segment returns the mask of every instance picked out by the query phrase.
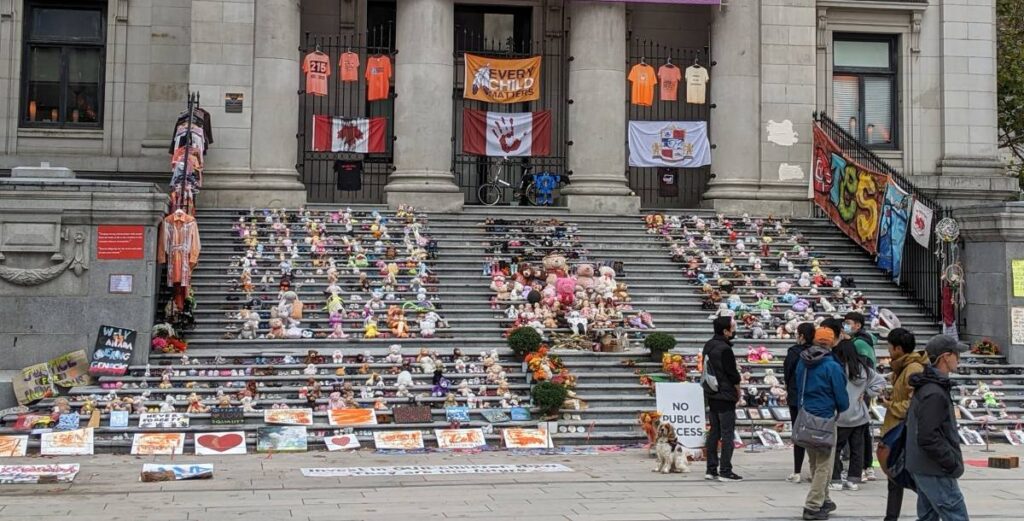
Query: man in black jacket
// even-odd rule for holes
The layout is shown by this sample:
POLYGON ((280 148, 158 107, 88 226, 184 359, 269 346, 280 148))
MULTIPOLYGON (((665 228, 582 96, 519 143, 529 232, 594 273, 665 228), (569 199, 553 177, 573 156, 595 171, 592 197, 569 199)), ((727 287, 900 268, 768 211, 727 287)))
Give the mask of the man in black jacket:
MULTIPOLYGON (((800 357, 800 353, 812 345, 816 329, 813 323, 806 322, 800 324, 797 328, 797 343, 788 348, 784 361, 783 376, 787 392, 787 401, 790 412, 791 422, 795 423, 799 409, 797 405, 797 383, 795 377, 796 370, 800 357)), ((794 470, 787 480, 793 483, 801 483, 801 471, 805 457, 805 449, 798 445, 793 444, 794 456, 794 470)))
POLYGON ((959 443, 957 423, 954 414, 954 405, 950 392, 952 385, 949 374, 955 372, 959 362, 960 354, 968 350, 967 346, 946 335, 937 335, 927 342, 925 350, 931 364, 922 372, 911 376, 910 384, 914 391, 907 419, 906 467, 912 474, 916 484, 918 496, 918 519, 922 521, 965 521, 969 519, 965 502, 957 481, 965 470, 959 443))
POLYGON ((732 460, 736 414, 735 409, 741 392, 740 387, 741 380, 732 347, 731 339, 735 332, 735 324, 731 316, 717 317, 713 322, 714 336, 702 347, 703 363, 707 372, 717 378, 717 390, 712 390, 707 384, 703 385, 705 398, 708 404, 710 425, 706 446, 707 454, 707 469, 705 480, 741 481, 742 477, 732 471, 732 460), (721 459, 719 459, 718 443, 721 443, 721 459))

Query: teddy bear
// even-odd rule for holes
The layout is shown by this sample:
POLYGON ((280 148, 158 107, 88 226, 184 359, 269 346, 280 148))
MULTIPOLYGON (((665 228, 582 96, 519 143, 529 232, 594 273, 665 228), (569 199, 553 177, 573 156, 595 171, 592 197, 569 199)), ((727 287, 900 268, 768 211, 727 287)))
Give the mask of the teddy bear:
POLYGON ((383 361, 386 363, 395 364, 402 364, 403 358, 401 352, 402 347, 398 344, 393 344, 388 347, 388 354, 384 357, 383 361))
POLYGON ((266 339, 282 339, 286 338, 286 334, 283 321, 281 318, 276 317, 270 319, 269 323, 270 327, 270 331, 266 335, 266 339))
POLYGON ((577 266, 576 271, 576 286, 587 290, 592 289, 595 283, 594 273, 594 269, 593 265, 584 263, 577 266))
POLYGON ((545 271, 545 277, 555 276, 556 280, 567 275, 567 262, 565 256, 558 254, 549 254, 543 258, 543 264, 545 271))
POLYGON ((575 301, 575 290, 576 284, 574 280, 568 277, 561 277, 557 279, 555 287, 559 303, 567 307, 572 306, 575 301))

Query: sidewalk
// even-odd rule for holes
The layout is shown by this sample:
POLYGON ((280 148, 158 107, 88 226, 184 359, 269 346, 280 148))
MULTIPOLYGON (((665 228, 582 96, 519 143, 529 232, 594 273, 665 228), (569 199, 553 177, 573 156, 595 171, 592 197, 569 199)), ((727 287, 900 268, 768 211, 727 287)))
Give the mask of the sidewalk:
MULTIPOLYGON (((650 472, 656 463, 641 449, 614 453, 578 456, 525 456, 506 453, 386 455, 373 452, 287 454, 208 457, 187 456, 167 457, 104 455, 81 457, 4 459, 0 464, 81 463, 81 471, 73 483, 56 485, 0 485, 0 521, 39 519, 86 521, 159 521, 298 520, 321 521, 356 520, 404 520, 570 521, 713 520, 798 519, 808 485, 784 482, 791 468, 791 452, 746 453, 737 450, 734 460, 736 471, 746 478, 742 483, 704 482, 702 461, 686 475, 663 475, 650 472), (515 474, 305 478, 299 470, 303 467, 405 466, 414 465, 480 465, 485 464, 563 464, 574 472, 515 474), (214 463, 213 480, 152 483, 138 482, 143 463, 173 463, 214 463)), ((1024 480, 1021 469, 1007 470, 968 467, 962 482, 972 519, 1018 520, 1024 510, 1024 480)), ((867 483, 858 492, 832 492, 839 509, 831 519, 878 520, 883 515, 886 490, 885 481, 867 483)), ((915 494, 907 493, 903 519, 914 519, 915 494)), ((1023 449, 997 444, 995 455, 1022 455, 1023 449)), ((986 460, 988 455, 965 447, 966 460, 986 460)))

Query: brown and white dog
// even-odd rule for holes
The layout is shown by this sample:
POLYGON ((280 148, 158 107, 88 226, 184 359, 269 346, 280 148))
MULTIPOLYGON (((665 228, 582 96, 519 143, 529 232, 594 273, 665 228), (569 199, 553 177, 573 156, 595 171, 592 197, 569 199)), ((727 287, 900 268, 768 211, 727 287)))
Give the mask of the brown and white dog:
POLYGON ((662 422, 657 426, 655 449, 658 465, 653 471, 665 474, 670 473, 685 473, 689 472, 689 468, 687 464, 687 457, 682 446, 678 441, 676 434, 672 425, 666 422, 662 422))

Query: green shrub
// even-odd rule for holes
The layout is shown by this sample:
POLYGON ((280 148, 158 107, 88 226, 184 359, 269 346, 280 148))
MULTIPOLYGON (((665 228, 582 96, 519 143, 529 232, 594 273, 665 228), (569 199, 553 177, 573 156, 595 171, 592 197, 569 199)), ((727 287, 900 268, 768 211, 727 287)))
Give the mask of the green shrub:
POLYGON ((645 347, 650 350, 652 355, 659 355, 659 359, 662 353, 669 351, 674 348, 677 342, 674 336, 666 333, 658 332, 648 334, 644 340, 645 347))
POLYGON ((532 404, 544 414, 552 414, 557 413, 568 396, 568 389, 561 385, 548 381, 544 381, 534 385, 531 391, 532 404))
POLYGON ((542 343, 543 339, 539 333, 531 327, 521 327, 512 331, 508 336, 508 345, 519 357, 523 357, 527 354, 538 349, 542 343))

